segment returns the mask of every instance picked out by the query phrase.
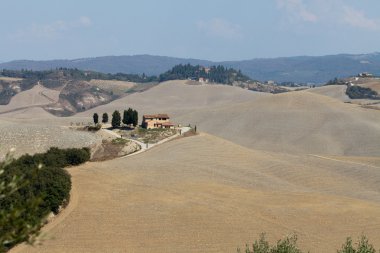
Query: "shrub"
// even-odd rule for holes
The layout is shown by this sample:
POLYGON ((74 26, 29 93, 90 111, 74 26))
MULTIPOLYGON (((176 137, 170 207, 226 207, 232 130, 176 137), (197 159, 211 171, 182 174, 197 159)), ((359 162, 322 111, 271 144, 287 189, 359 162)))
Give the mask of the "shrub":
POLYGON ((77 148, 73 148, 65 150, 66 160, 67 165, 78 165, 83 163, 89 160, 91 155, 90 153, 90 149, 89 148, 75 149, 77 148))
POLYGON ((374 245, 369 244, 369 242, 366 236, 362 235, 360 239, 358 241, 356 245, 358 246, 356 247, 354 246, 351 237, 347 238, 345 244, 343 244, 341 249, 336 252, 339 253, 376 253, 376 251, 373 246, 374 245))
POLYGON ((356 86, 348 86, 346 90, 346 94, 352 99, 380 99, 378 96, 377 92, 369 88, 358 86, 354 85, 356 86))
MULTIPOLYGON (((245 253, 303 253, 297 246, 297 237, 298 236, 294 235, 278 241, 276 245, 272 246, 268 242, 265 237, 265 234, 261 234, 259 240, 254 242, 252 246, 252 251, 248 244, 246 246, 245 253)), ((341 249, 336 252, 339 253, 377 253, 373 246, 369 242, 366 236, 362 235, 356 244, 356 247, 354 246, 351 237, 347 238, 345 243, 343 244, 341 249)), ((236 252, 241 253, 240 248, 236 252)))
POLYGON ((87 129, 89 131, 99 131, 101 129, 102 125, 101 124, 97 124, 94 126, 88 126, 87 129))
MULTIPOLYGON (((271 247, 269 243, 265 238, 265 234, 261 234, 260 237, 259 241, 256 240, 252 246, 252 251, 249 246, 250 245, 246 245, 245 253, 302 253, 302 252, 297 246, 297 236, 295 235, 286 238, 282 240, 279 240, 276 245, 272 246, 271 247)), ((238 249, 237 253, 241 253, 240 249, 238 249)))
POLYGON ((0 252, 3 252, 20 242, 31 239, 38 233, 39 229, 45 218, 51 212, 58 213, 60 207, 65 205, 69 201, 71 186, 71 179, 68 173, 63 167, 84 163, 90 159, 90 150, 86 148, 77 149, 77 148, 66 149, 50 148, 46 153, 31 155, 26 154, 15 160, 10 160, 5 163, 0 163, 0 248, 0 252))

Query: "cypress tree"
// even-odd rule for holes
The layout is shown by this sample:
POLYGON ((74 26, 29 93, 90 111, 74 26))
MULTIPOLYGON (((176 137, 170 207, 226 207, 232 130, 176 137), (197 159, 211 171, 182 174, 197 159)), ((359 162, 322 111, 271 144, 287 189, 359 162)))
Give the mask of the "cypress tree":
POLYGON ((121 123, 121 116, 119 111, 117 110, 115 110, 112 115, 112 118, 111 123, 113 128, 120 127, 121 123))
POLYGON ((93 120, 95 125, 98 124, 99 120, 98 122, 99 117, 97 113, 94 113, 93 116, 93 120))
POLYGON ((107 123, 108 121, 108 114, 107 113, 103 113, 102 117, 102 121, 103 123, 107 123))

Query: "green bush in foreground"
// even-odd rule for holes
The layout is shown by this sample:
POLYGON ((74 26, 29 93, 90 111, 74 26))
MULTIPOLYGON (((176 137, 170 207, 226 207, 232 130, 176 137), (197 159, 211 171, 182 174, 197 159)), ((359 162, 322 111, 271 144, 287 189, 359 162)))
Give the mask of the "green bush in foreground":
MULTIPOLYGON (((255 241, 252 246, 252 248, 248 245, 246 245, 245 253, 302 253, 302 251, 298 248, 297 243, 297 236, 295 235, 286 238, 278 241, 276 245, 271 246, 265 237, 265 234, 261 234, 260 239, 255 241)), ((352 239, 350 237, 345 240, 347 241, 343 244, 341 249, 336 251, 339 253, 377 253, 373 246, 369 242, 366 236, 363 235, 354 246, 352 239)), ((240 253, 242 252, 239 248, 236 252, 240 253)))
MULTIPOLYGON (((265 234, 260 234, 260 238, 257 242, 257 239, 252 246, 252 251, 249 246, 250 245, 246 245, 245 253, 302 253, 302 252, 297 246, 297 236, 295 235, 286 238, 282 240, 279 240, 276 245, 272 246, 270 246, 269 242, 265 239, 265 234)), ((239 248, 236 252, 241 253, 240 249, 239 248)))
POLYGON ((362 235, 362 236, 356 244, 357 245, 356 247, 354 246, 351 238, 347 238, 345 244, 343 244, 341 250, 338 250, 337 253, 376 253, 376 251, 373 246, 374 245, 371 245, 366 237, 367 236, 362 235))
POLYGON ((8 158, 5 162, 0 163, 0 252, 4 252, 18 243, 25 241, 32 241, 37 234, 47 215, 52 212, 56 214, 59 212, 60 207, 66 205, 70 197, 71 183, 70 175, 63 168, 69 166, 77 165, 88 161, 90 157, 90 150, 87 148, 75 149, 77 148, 67 149, 50 148, 46 153, 31 155, 24 155, 17 159, 12 159, 8 158))

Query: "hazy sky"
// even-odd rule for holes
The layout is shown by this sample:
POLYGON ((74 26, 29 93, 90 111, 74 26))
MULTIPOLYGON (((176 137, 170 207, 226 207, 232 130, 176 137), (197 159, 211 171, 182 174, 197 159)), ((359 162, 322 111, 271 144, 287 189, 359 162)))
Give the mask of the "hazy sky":
POLYGON ((113 0, 81 0, 66 0, 62 1, 48 0, 0 0, 0 28, 1 32, 0 43, 0 62, 18 59, 66 59, 112 55, 149 54, 213 60, 232 60, 302 55, 321 55, 343 53, 367 53, 380 51, 380 0, 198 0, 113 0))

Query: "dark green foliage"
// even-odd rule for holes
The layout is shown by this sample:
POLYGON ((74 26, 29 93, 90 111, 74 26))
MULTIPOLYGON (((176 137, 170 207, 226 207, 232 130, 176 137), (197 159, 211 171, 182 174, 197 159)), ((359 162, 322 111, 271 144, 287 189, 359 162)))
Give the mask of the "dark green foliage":
POLYGON ((112 115, 112 117, 111 124, 113 128, 120 127, 121 123, 121 116, 119 111, 117 110, 115 110, 112 115))
MULTIPOLYGON (((261 234, 259 241, 255 241, 253 245, 252 246, 252 251, 248 244, 246 246, 245 253, 302 253, 302 251, 298 248, 297 243, 297 236, 294 235, 278 241, 276 245, 272 246, 271 247, 269 243, 265 238, 265 234, 261 234)), ((241 252, 239 248, 238 250, 239 253, 241 252)))
MULTIPOLYGON (((271 246, 265 237, 265 234, 261 234, 260 239, 255 241, 251 248, 249 245, 246 245, 245 253, 302 253, 302 251, 298 248, 297 243, 297 236, 295 235, 286 238, 278 241, 276 245, 271 246)), ((354 246, 351 238, 347 238, 346 242, 343 244, 341 249, 336 252, 339 253, 377 253, 373 246, 369 242, 366 236, 363 235, 354 246)), ((236 252, 241 253, 240 248, 236 252)))
POLYGON ((123 124, 130 124, 130 116, 129 109, 130 111, 131 109, 130 107, 128 110, 124 110, 123 114, 123 118, 122 120, 123 124))
POLYGON ((342 79, 335 78, 330 80, 324 85, 344 85, 347 83, 342 79))
POLYGON ((101 124, 97 124, 94 126, 88 126, 87 129, 89 131, 99 131, 101 129, 102 125, 101 124))
POLYGON ((89 148, 84 148, 80 149, 74 148, 70 148, 65 150, 65 153, 67 165, 65 166, 69 166, 69 165, 73 166, 81 164, 89 160, 91 155, 90 150, 89 148))
POLYGON ((115 74, 108 74, 92 71, 85 71, 74 68, 75 69, 65 68, 59 68, 52 70, 39 71, 25 70, 4 70, 0 71, 0 75, 8 77, 24 78, 29 80, 33 80, 36 82, 40 79, 45 86, 51 88, 58 87, 62 85, 64 80, 70 79, 71 80, 83 80, 88 81, 92 79, 109 80, 113 80, 128 81, 132 82, 141 83, 153 82, 157 81, 157 76, 151 76, 132 74, 117 73, 115 74))
POLYGON ((13 96, 17 94, 18 93, 9 86, 10 85, 3 85, 2 87, 0 82, 0 89, 1 87, 0 96, 0 105, 7 105, 10 101, 13 96))
POLYGON ((137 111, 132 109, 133 108, 128 108, 128 110, 124 110, 123 116, 123 120, 122 122, 127 125, 130 125, 137 126, 138 122, 138 113, 137 111))
POLYGON ((341 249, 336 252, 339 253, 376 253, 376 251, 373 246, 373 245, 370 244, 366 236, 362 235, 361 237, 356 244, 356 247, 354 246, 351 238, 347 238, 345 244, 343 244, 341 249))
POLYGON ((51 148, 46 153, 31 155, 24 155, 17 159, 11 161, 6 164, 0 164, 3 173, 0 173, 0 180, 1 184, 10 185, 17 185, 13 190, 5 189, 1 189, 0 200, 0 252, 5 250, 22 241, 28 240, 37 233, 44 219, 49 212, 57 213, 60 207, 66 204, 70 197, 71 181, 70 176, 63 167, 81 164, 89 160, 91 151, 87 148, 77 149, 76 148, 66 149, 51 148), (15 183, 11 184, 15 179, 17 179, 15 183))
POLYGON ((107 123, 109 119, 108 118, 108 114, 107 113, 103 113, 102 118, 102 123, 107 123))
POLYGON ((95 125, 98 124, 99 120, 99 117, 97 113, 94 113, 93 116, 93 120, 95 125))
POLYGON ((135 126, 139 125, 138 124, 138 112, 135 110, 134 109, 132 116, 132 124, 135 126))
POLYGON ((346 94, 352 99, 380 99, 376 91, 374 91, 369 88, 358 86, 356 85, 352 86, 348 85, 350 86, 347 86, 346 94))
POLYGON ((226 68, 220 65, 218 66, 214 66, 210 67, 209 71, 206 72, 205 68, 198 65, 194 66, 189 64, 184 65, 180 64, 175 66, 170 70, 164 73, 159 76, 159 82, 170 80, 175 80, 179 79, 181 80, 190 79, 197 80, 200 78, 208 79, 211 82, 225 84, 231 84, 235 81, 240 81, 244 82, 250 80, 250 78, 242 74, 240 70, 238 71, 234 69, 230 68, 226 68))

